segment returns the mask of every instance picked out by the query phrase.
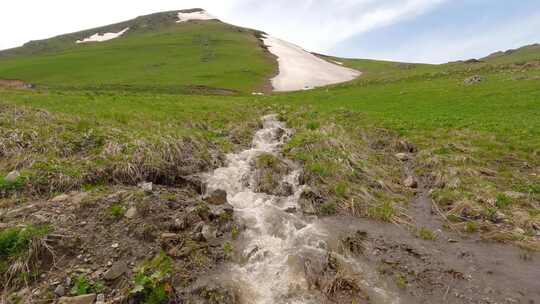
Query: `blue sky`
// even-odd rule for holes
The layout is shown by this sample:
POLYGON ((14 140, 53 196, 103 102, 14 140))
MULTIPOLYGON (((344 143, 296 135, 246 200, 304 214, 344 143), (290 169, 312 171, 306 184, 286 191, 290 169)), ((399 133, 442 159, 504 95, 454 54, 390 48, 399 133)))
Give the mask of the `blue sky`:
POLYGON ((224 21, 234 24, 263 30, 274 36, 293 42, 309 50, 338 56, 406 61, 437 63, 483 56, 495 51, 518 47, 540 41, 540 0, 312 0, 152 0, 111 1, 107 0, 79 1, 61 0, 50 1, 33 0, 18 0, 5 3, 0 11, 0 49, 18 46, 30 40, 41 39, 130 19, 136 16, 160 11, 202 7, 224 21))
POLYGON ((327 51, 347 57, 357 57, 387 59, 422 62, 444 62, 454 60, 483 57, 496 50, 504 50, 521 46, 528 44, 540 42, 540 1, 536 0, 503 1, 492 0, 454 0, 443 3, 422 15, 373 30, 355 35, 338 43, 327 51))

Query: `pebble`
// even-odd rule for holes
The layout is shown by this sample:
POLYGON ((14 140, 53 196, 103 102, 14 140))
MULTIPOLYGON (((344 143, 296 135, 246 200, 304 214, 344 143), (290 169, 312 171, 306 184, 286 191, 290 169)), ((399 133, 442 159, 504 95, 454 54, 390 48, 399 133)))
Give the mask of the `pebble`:
POLYGON ((119 243, 113 243, 111 246, 111 248, 116 248, 114 249, 119 248, 119 243))
POLYGON ((59 297, 63 297, 65 294, 65 287, 63 285, 59 285, 55 288, 54 293, 59 297))

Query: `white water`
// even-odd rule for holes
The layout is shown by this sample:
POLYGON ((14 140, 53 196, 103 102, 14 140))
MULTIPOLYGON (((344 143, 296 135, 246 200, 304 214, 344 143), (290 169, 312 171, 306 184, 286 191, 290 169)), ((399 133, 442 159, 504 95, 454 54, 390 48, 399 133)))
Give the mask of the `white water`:
MULTIPOLYGON (((269 115, 262 118, 263 128, 256 133, 253 140, 252 148, 237 154, 227 155, 227 166, 216 170, 206 178, 209 191, 220 189, 227 191, 228 201, 234 208, 237 219, 246 225, 246 230, 242 232, 241 245, 243 262, 231 265, 229 274, 225 274, 231 282, 235 282, 241 293, 241 302, 249 304, 300 304, 323 303, 324 298, 321 293, 309 289, 304 267, 304 258, 324 259, 327 253, 325 240, 332 239, 317 223, 316 219, 286 212, 288 208, 296 206, 304 187, 299 184, 299 170, 295 170, 283 180, 293 186, 294 194, 288 197, 279 197, 255 192, 251 189, 249 180, 253 170, 251 164, 260 154, 267 153, 278 155, 281 147, 291 134, 278 119, 276 115, 269 115)), ((386 293, 372 284, 374 274, 362 270, 362 265, 344 257, 340 257, 341 261, 346 264, 357 276, 362 288, 368 288, 372 303, 397 303, 386 293)))

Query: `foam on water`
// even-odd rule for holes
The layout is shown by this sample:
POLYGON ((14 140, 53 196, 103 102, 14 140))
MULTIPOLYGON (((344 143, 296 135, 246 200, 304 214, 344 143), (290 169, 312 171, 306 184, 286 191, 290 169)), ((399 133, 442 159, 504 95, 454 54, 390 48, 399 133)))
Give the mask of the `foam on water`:
MULTIPOLYGON (((219 189, 226 190, 229 202, 234 208, 237 219, 243 222, 246 228, 242 235, 242 247, 245 262, 230 265, 230 277, 236 284, 241 293, 242 303, 273 304, 279 303, 296 304, 323 303, 322 294, 310 290, 301 260, 305 257, 325 257, 327 253, 325 241, 329 236, 317 224, 316 219, 284 211, 292 207, 295 207, 305 187, 299 184, 300 169, 294 170, 283 180, 293 186, 293 194, 285 198, 252 191, 248 180, 253 170, 252 164, 259 155, 269 153, 279 157, 280 148, 289 137, 291 133, 275 115, 269 115, 262 118, 263 128, 255 134, 251 148, 236 154, 227 155, 227 166, 217 169, 206 177, 208 192, 219 189)), ((345 257, 339 257, 362 275, 361 284, 373 291, 370 297, 378 303, 395 303, 386 292, 372 285, 369 274, 362 270, 362 265, 345 257)))

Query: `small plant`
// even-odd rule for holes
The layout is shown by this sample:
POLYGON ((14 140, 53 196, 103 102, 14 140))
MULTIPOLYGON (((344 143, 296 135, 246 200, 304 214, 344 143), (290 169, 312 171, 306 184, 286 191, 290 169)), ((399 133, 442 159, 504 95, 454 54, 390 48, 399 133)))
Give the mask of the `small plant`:
POLYGON ((38 275, 37 271, 42 254, 47 251, 52 252, 50 248, 46 243, 44 239, 50 230, 47 226, 38 227, 36 226, 30 226, 23 228, 10 228, 0 231, 0 276, 6 280, 6 287, 11 284, 28 283, 29 279, 34 278, 38 275))
POLYGON ((348 187, 348 186, 346 182, 339 182, 335 187, 334 191, 337 196, 341 197, 345 197, 347 193, 348 187))
POLYGON ((423 227, 419 229, 418 233, 419 237, 425 240, 429 240, 432 241, 436 240, 437 237, 435 233, 429 229, 424 227, 423 227))
POLYGON ((320 213, 323 215, 334 215, 337 211, 337 206, 335 202, 326 202, 322 204, 320 208, 320 213))
POLYGON ((20 176, 15 179, 15 181, 7 181, 4 177, 0 177, 0 197, 3 193, 5 195, 6 193, 19 190, 23 188, 25 184, 26 178, 20 176))
POLYGON ((512 202, 511 198, 510 198, 506 195, 502 193, 501 193, 497 195, 496 200, 496 204, 497 208, 502 209, 507 208, 512 202))
POLYGON ((401 289, 405 289, 407 286, 407 281, 406 277, 402 274, 397 274, 395 280, 396 278, 396 283, 399 288, 401 289))
POLYGON ((239 234, 239 230, 237 225, 233 225, 232 229, 231 230, 231 236, 233 240, 236 240, 237 239, 239 234))
POLYGON ((229 242, 225 242, 223 246, 223 251, 226 257, 229 258, 231 256, 233 251, 233 247, 231 243, 229 242))
POLYGON ((77 296, 88 294, 92 291, 92 285, 88 279, 83 275, 80 275, 75 281, 74 285, 71 290, 71 294, 77 296))
POLYGON ((172 272, 172 260, 163 253, 162 253, 149 261, 145 261, 137 270, 133 282, 133 287, 131 291, 132 296, 141 303, 156 304, 160 304, 166 302, 173 293, 173 289, 170 283, 170 279, 172 272))
POLYGON ((373 218, 388 222, 390 222, 392 219, 395 213, 395 211, 392 203, 388 201, 387 201, 378 206, 370 207, 368 210, 368 215, 373 218))
POLYGON ((478 224, 475 222, 470 221, 466 223, 465 228, 465 232, 470 233, 474 233, 478 231, 478 224))
POLYGON ((124 216, 125 212, 125 208, 120 204, 113 204, 109 209, 109 213, 112 218, 114 219, 118 219, 124 216))
POLYGON ((319 129, 320 125, 318 122, 309 122, 306 124, 306 128, 309 130, 313 130, 312 131, 319 129))

